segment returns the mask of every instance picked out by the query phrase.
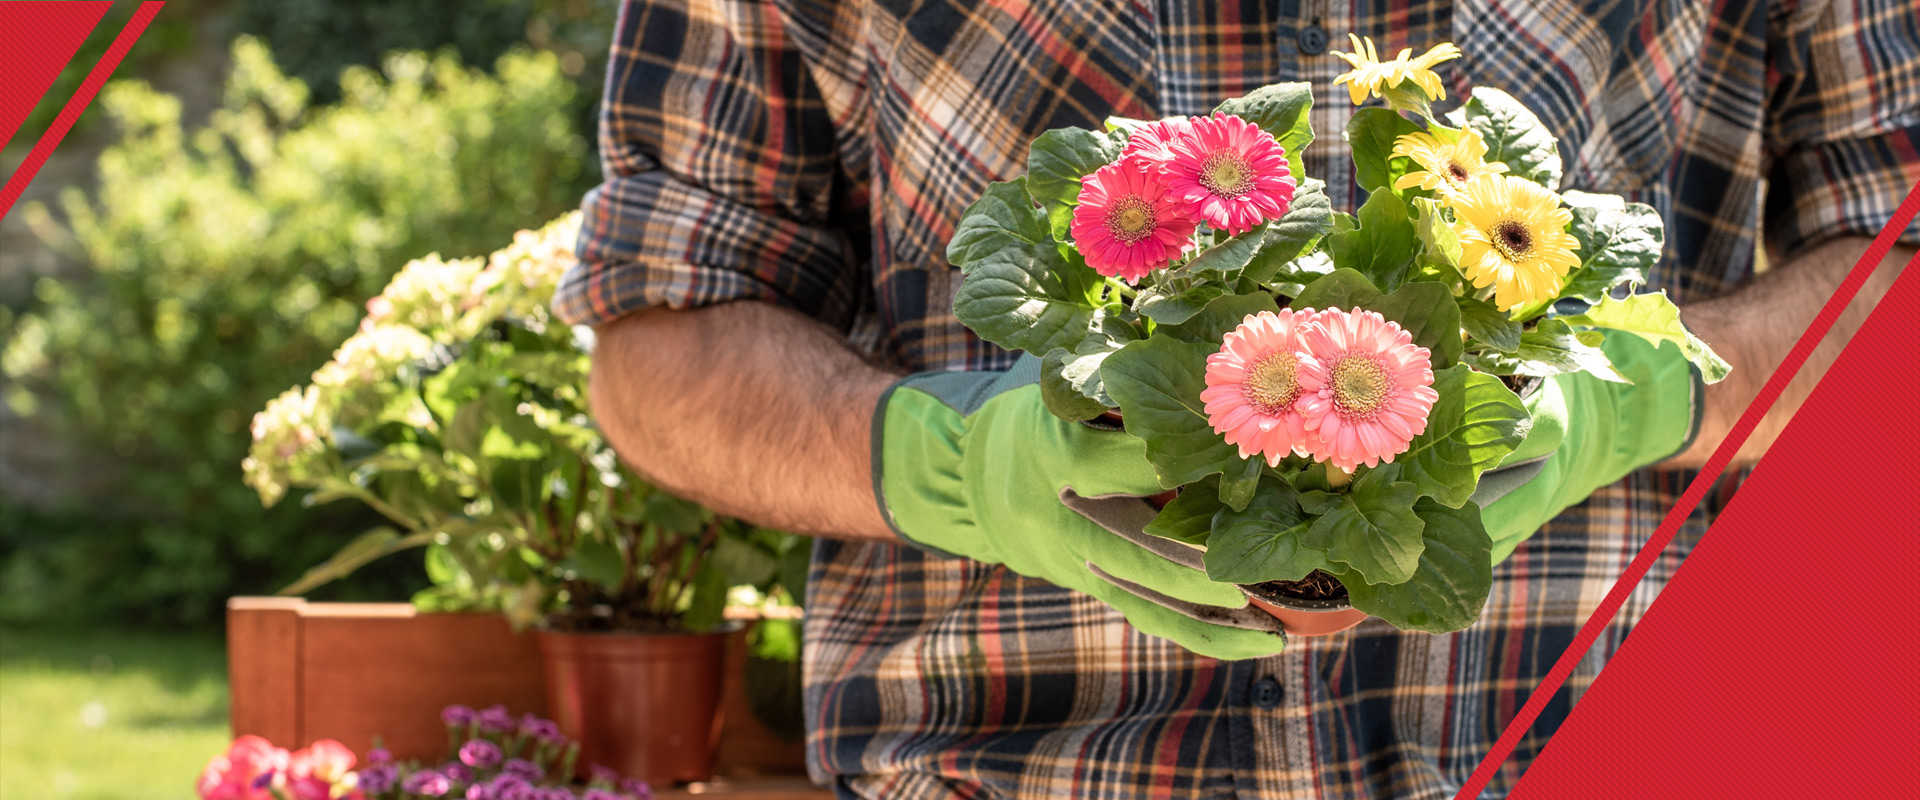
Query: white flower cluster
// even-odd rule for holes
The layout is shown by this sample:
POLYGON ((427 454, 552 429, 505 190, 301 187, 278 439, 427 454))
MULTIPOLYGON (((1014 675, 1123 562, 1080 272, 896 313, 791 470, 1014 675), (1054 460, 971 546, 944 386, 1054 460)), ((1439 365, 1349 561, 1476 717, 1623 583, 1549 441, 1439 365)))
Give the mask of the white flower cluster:
POLYGON ((249 456, 242 461, 244 480, 258 492, 264 505, 271 506, 281 498, 290 484, 300 481, 317 459, 324 456, 327 449, 326 433, 330 427, 329 415, 322 401, 322 394, 314 385, 287 389, 253 417, 250 427, 253 441, 249 456))

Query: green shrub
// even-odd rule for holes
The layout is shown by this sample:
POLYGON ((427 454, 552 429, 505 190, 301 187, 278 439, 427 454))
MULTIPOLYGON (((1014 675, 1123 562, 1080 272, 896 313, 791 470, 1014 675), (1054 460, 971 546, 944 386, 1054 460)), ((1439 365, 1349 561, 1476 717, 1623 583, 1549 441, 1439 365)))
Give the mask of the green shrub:
MULTIPOLYGON (((100 158, 100 183, 92 199, 72 190, 60 198, 69 223, 49 241, 93 267, 84 281, 41 281, 33 307, 12 322, 0 368, 12 381, 7 398, 17 411, 53 414, 66 431, 109 459, 120 472, 120 491, 94 505, 112 516, 96 537, 115 540, 111 565, 92 564, 86 575, 42 583, 135 616, 182 622, 205 621, 227 593, 277 589, 364 525, 328 519, 351 511, 262 510, 235 467, 248 450, 250 415, 281 389, 307 376, 354 329, 364 300, 378 293, 399 263, 430 250, 458 256, 484 252, 510 232, 542 222, 575 205, 589 178, 590 149, 567 115, 576 91, 551 53, 508 53, 493 73, 462 67, 452 55, 394 54, 381 72, 351 67, 340 76, 341 103, 313 108, 304 82, 283 76, 260 41, 243 36, 233 46, 233 70, 221 105, 205 129, 183 130, 178 101, 134 81, 111 84, 99 101, 125 137, 100 158), (137 580, 157 568, 165 579, 137 580)), ((26 545, 5 556, 60 564, 26 545)), ((47 229, 51 216, 28 208, 47 229)))

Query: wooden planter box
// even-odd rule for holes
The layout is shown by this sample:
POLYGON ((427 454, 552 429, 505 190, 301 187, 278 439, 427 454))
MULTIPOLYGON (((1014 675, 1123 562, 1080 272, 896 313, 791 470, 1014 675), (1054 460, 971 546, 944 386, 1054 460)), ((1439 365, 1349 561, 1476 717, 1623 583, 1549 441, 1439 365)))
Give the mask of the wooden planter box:
MULTIPOLYGON (((533 635, 514 632, 498 614, 425 614, 406 604, 310 603, 297 598, 238 597, 228 600, 227 633, 233 734, 257 734, 285 747, 299 747, 319 738, 333 738, 364 754, 376 737, 400 758, 439 759, 446 755, 447 737, 438 715, 443 706, 458 703, 477 708, 502 703, 515 713, 546 714, 540 657, 533 635)), ((768 730, 752 715, 741 677, 746 652, 743 632, 729 638, 722 702, 724 721, 716 762, 719 775, 741 779, 771 775, 804 775, 804 753, 801 742, 785 740, 768 730)))

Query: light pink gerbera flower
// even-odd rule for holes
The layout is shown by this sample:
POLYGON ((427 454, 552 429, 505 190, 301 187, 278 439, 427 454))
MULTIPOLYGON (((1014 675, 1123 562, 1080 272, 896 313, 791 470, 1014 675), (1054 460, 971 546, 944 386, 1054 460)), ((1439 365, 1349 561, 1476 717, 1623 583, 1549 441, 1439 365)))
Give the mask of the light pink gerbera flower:
POLYGON ((1287 212, 1296 189, 1285 150, 1274 137, 1247 120, 1232 115, 1219 114, 1193 120, 1170 140, 1169 148, 1174 155, 1167 165, 1169 185, 1173 191, 1187 202, 1195 205, 1199 216, 1212 226, 1236 235, 1287 212))
POLYGON ((1183 117, 1171 117, 1144 124, 1134 129, 1121 153, 1121 158, 1139 157, 1147 159, 1158 165, 1164 165, 1174 157, 1170 145, 1175 136, 1190 127, 1191 119, 1183 117))
POLYGON ((1295 405, 1303 395, 1299 372, 1303 362, 1299 336, 1316 314, 1312 311, 1285 310, 1247 315, 1240 326, 1224 336, 1222 350, 1208 357, 1205 378, 1207 386, 1200 395, 1210 424, 1229 443, 1237 446, 1242 459, 1259 452, 1272 467, 1291 453, 1310 453, 1312 435, 1295 405))
POLYGON ((1321 312, 1300 335, 1305 352, 1298 374, 1302 394, 1297 406, 1307 428, 1315 433, 1311 454, 1351 474, 1359 464, 1375 466, 1405 451, 1413 438, 1424 431, 1431 408, 1437 397, 1428 349, 1413 344, 1410 333, 1374 311, 1356 309, 1350 312, 1333 309, 1321 312))
POLYGON ((1144 159, 1135 158, 1104 166, 1085 178, 1069 229, 1080 252, 1095 271, 1134 283, 1153 270, 1167 265, 1182 252, 1199 221, 1170 193, 1160 172, 1144 159))

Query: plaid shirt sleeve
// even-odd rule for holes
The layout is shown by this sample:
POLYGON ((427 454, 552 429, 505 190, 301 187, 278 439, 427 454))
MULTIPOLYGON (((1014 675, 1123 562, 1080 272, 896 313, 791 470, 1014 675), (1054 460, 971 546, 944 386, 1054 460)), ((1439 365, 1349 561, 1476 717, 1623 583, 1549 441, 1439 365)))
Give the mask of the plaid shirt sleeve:
MULTIPOLYGON (((1911 187, 1920 182, 1920 23, 1911 0, 1803 0, 1778 6, 1768 19, 1768 123, 1766 129, 1770 183, 1765 224, 1770 243, 1787 257, 1830 238, 1843 235, 1876 236, 1911 187)), ((1920 243, 1920 223, 1902 233, 1905 243, 1920 243)))
POLYGON ((599 131, 604 182, 585 196, 577 265, 564 277, 553 304, 558 316, 573 324, 600 324, 646 307, 688 308, 742 299, 774 302, 843 328, 850 323, 859 295, 861 265, 854 244, 861 234, 841 228, 841 221, 865 221, 859 182, 848 177, 836 153, 836 125, 826 97, 851 93, 857 65, 823 60, 818 54, 853 51, 802 46, 822 39, 813 20, 795 20, 769 3, 732 0, 687 0, 683 2, 629 2, 622 7, 610 56, 599 131))

